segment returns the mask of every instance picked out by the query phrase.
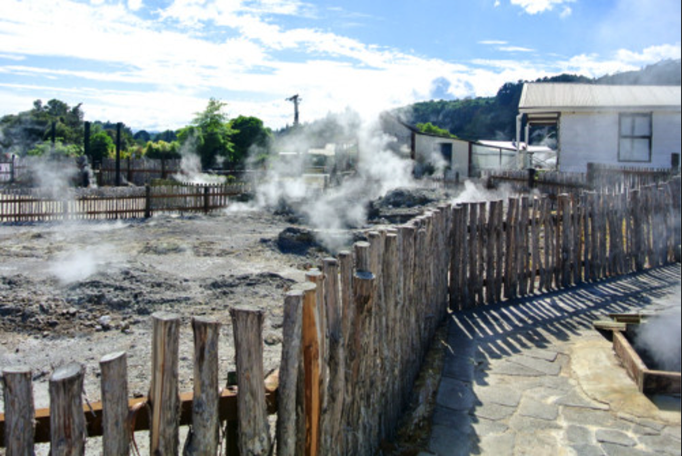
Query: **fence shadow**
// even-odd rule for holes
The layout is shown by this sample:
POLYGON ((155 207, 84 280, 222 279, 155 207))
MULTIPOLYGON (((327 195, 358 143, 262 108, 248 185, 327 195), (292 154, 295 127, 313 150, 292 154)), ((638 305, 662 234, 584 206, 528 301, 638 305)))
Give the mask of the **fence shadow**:
POLYGON ((488 386, 487 366, 490 360, 501 360, 526 351, 547 349, 557 342, 568 342, 592 328, 594 320, 604 319, 605 314, 636 312, 643 309, 651 310, 657 307, 656 301, 670 295, 673 288, 680 285, 681 267, 678 263, 648 271, 579 286, 538 296, 508 301, 452 314, 448 339, 450 364, 474 363, 475 371, 470 374, 472 385, 472 409, 459 415, 456 432, 468 436, 469 454, 480 454, 480 440, 473 425, 478 422, 472 411, 483 404, 473 390, 473 385, 488 386))

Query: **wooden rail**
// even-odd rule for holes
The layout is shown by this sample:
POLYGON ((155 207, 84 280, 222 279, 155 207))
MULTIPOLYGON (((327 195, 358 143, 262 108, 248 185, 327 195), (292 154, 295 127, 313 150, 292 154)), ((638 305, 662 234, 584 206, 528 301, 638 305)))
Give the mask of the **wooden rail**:
MULTIPOLYGON (((238 388, 234 386, 223 389, 220 393, 218 400, 219 413, 217 418, 221 421, 237 421, 237 404, 238 388)), ((88 437, 103 436, 103 402, 98 401, 82 407, 86 423, 88 437)), ((132 427, 133 431, 150 431, 150 416, 147 412, 148 398, 128 399, 128 411, 137 411, 132 427)), ((45 443, 50 442, 50 408, 35 409, 34 443, 45 443)), ((265 392, 268 414, 272 415, 277 413, 277 398, 279 382, 279 372, 275 372, 265 379, 265 392)), ((192 424, 192 412, 194 404, 194 392, 180 393, 180 426, 192 424)), ((5 437, 5 414, 0 413, 0 446, 4 447, 5 437)))
POLYGON ((0 191, 0 223, 13 223, 68 220, 108 220, 146 218, 151 217, 156 213, 179 213, 198 212, 207 213, 226 208, 232 198, 248 191, 249 187, 243 184, 228 184, 224 185, 167 186, 135 188, 73 189, 60 191, 58 195, 53 195, 41 190, 0 191))

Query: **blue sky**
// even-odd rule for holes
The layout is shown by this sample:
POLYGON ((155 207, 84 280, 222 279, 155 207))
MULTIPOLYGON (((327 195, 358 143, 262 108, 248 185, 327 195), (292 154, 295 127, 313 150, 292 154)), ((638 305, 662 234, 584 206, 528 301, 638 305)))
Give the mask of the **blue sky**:
POLYGON ((595 76, 639 68, 666 58, 681 58, 680 0, 392 0, 149 0, 1 0, 0 5, 0 115, 31 109, 33 100, 57 98, 73 105, 81 102, 88 120, 122 121, 135 129, 161 130, 185 126, 212 96, 227 102, 229 115, 255 115, 275 129, 293 121, 293 106, 284 99, 296 93, 302 95, 302 121, 311 120, 349 107, 368 117, 386 109, 428 99, 494 95, 504 82, 535 78, 567 72, 595 76))

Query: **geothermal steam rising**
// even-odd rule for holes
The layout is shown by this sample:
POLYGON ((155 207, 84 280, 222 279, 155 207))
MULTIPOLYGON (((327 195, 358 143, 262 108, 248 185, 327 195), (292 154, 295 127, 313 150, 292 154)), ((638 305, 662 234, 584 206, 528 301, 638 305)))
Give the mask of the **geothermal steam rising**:
POLYGON ((486 189, 482 186, 471 181, 468 180, 464 182, 464 190, 455 198, 450 203, 454 205, 465 203, 480 203, 492 201, 502 201, 506 200, 513 195, 511 188, 505 185, 500 187, 499 189, 491 190, 486 189))
POLYGON ((180 149, 181 160, 180 173, 173 175, 172 178, 180 182, 195 184, 220 184, 224 183, 224 179, 219 176, 208 175, 202 172, 202 166, 200 157, 197 152, 197 142, 196 137, 192 136, 180 149))
POLYGON ((680 307, 676 307, 665 312, 649 320, 640 326, 635 343, 638 349, 645 351, 664 370, 678 373, 681 369, 682 343, 681 339, 682 327, 681 319, 682 315, 682 311, 680 307))
POLYGON ((109 263, 114 255, 113 249, 107 246, 101 246, 97 247, 89 247, 82 249, 74 249, 73 251, 62 254, 50 265, 50 272, 58 278, 61 283, 65 285, 85 280, 102 270, 105 265, 109 263))
MULTIPOLYGON (((334 251, 346 245, 349 239, 349 234, 338 231, 363 226, 367 220, 367 207, 369 202, 383 196, 393 189, 413 186, 412 163, 397 156, 386 147, 392 138, 382 133, 377 122, 361 127, 357 133, 359 149, 356 176, 346 180, 339 186, 325 193, 314 191, 307 185, 303 175, 305 154, 293 154, 272 164, 263 183, 259 184, 256 189, 256 203, 259 208, 276 208, 283 203, 297 207, 308 219, 308 223, 317 230, 316 236, 324 246, 334 251)), ((310 139, 304 137, 287 141, 283 150, 297 152, 306 152, 314 145, 310 139)))

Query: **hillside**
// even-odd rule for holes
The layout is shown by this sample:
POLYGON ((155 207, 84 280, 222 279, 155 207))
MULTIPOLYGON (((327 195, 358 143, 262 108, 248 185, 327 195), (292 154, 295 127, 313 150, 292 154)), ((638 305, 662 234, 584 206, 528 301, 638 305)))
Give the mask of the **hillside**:
MULTIPOLYGON (((393 113, 412 125, 429 122, 454 134, 462 139, 471 140, 485 139, 512 140, 515 136, 515 118, 518 113, 518 106, 524 83, 529 81, 519 81, 515 83, 506 83, 499 91, 495 97, 482 97, 471 99, 449 101, 445 100, 423 102, 397 109, 393 113)), ((596 79, 583 76, 563 74, 555 77, 539 79, 533 82, 552 82, 627 85, 680 85, 682 62, 678 60, 666 60, 637 71, 604 76, 596 79)))

